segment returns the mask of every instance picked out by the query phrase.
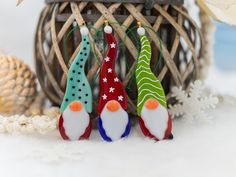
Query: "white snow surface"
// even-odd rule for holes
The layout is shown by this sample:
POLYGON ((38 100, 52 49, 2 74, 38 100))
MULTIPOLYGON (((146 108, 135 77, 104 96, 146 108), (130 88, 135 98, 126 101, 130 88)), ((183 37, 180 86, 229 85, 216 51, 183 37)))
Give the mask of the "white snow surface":
POLYGON ((122 140, 110 143, 102 141, 97 131, 93 131, 89 141, 78 141, 74 142, 64 141, 60 138, 58 131, 43 136, 35 135, 12 135, 0 134, 0 164, 2 177, 66 177, 122 177, 145 177, 200 177, 236 177, 236 137, 235 139, 236 131, 236 114, 235 105, 224 104, 219 106, 212 114, 214 118, 211 122, 187 123, 180 120, 174 120, 173 127, 174 140, 156 142, 142 136, 139 127, 134 127, 129 138, 122 140))

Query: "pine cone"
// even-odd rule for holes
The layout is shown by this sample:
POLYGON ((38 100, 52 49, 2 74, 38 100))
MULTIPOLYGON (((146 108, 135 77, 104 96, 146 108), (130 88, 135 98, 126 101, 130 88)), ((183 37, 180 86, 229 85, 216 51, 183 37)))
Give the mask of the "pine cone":
POLYGON ((34 74, 29 68, 29 67, 16 57, 0 55, 0 113, 3 114, 23 114, 31 104, 34 100, 36 95, 36 78, 34 74))

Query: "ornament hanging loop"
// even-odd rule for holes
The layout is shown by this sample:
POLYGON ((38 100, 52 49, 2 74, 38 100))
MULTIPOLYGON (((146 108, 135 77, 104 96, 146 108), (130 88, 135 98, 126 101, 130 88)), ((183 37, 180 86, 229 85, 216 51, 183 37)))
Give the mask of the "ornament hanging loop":
POLYGON ((105 20, 104 22, 105 26, 108 26, 109 24, 108 20, 105 20))
POLYGON ((86 25, 87 24, 83 21, 82 20, 80 27, 81 25, 81 27, 86 25))
POLYGON ((143 26, 142 25, 140 21, 138 21, 137 24, 139 28, 143 26))

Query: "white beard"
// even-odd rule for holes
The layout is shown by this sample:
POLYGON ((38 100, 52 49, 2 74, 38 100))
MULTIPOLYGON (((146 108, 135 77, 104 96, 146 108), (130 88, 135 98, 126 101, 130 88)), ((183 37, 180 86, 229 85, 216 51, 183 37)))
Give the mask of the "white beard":
POLYGON ((111 112, 107 110, 106 106, 105 106, 101 114, 101 118, 103 127, 106 133, 106 135, 112 139, 112 141, 119 140, 124 133, 128 124, 129 118, 127 113, 124 109, 120 107, 120 109, 116 112, 111 112))
POLYGON ((150 133, 160 140, 164 139, 165 133, 168 126, 169 115, 167 109, 161 105, 159 105, 157 109, 151 110, 148 109, 144 106, 141 112, 141 116, 147 129, 148 129, 150 133))
POLYGON ((62 116, 63 116, 63 126, 65 130, 65 134, 67 135, 70 140, 75 141, 73 140, 78 140, 84 133, 86 129, 89 125, 90 119, 89 115, 84 108, 79 112, 75 112, 71 111, 69 107, 67 107, 62 116))

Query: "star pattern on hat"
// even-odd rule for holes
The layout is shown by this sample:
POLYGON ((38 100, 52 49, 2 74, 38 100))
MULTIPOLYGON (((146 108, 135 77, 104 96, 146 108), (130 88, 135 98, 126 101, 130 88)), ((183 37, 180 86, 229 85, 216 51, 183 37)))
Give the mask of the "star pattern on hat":
POLYGON ((124 97, 121 95, 119 96, 118 97, 118 101, 123 101, 124 97))
POLYGON ((119 81, 118 77, 115 77, 114 80, 114 82, 119 82, 119 81))
POLYGON ((103 100, 106 100, 107 99, 107 95, 105 94, 102 96, 103 100))
POLYGON ((110 58, 107 56, 107 57, 103 59, 107 62, 111 61, 110 60, 110 58))
POLYGON ((118 51, 117 50, 117 43, 113 35, 111 34, 106 34, 107 44, 109 46, 107 52, 106 50, 107 55, 104 58, 103 62, 101 66, 100 75, 101 80, 100 85, 100 97, 99 101, 98 108, 99 113, 101 113, 103 109, 107 102, 111 100, 115 100, 119 102, 122 108, 125 109, 127 108, 127 97, 122 83, 118 77, 116 73, 115 67, 115 63, 117 56, 118 51))
POLYGON ((107 78, 105 78, 107 77, 103 78, 103 82, 106 83, 107 83, 107 78))
POLYGON ((109 90, 110 93, 114 93, 115 89, 114 87, 110 87, 109 90))
POLYGON ((111 49, 112 48, 116 48, 116 44, 114 42, 110 44, 111 49))
POLYGON ((109 68, 108 71, 108 73, 112 73, 112 68, 109 68))

